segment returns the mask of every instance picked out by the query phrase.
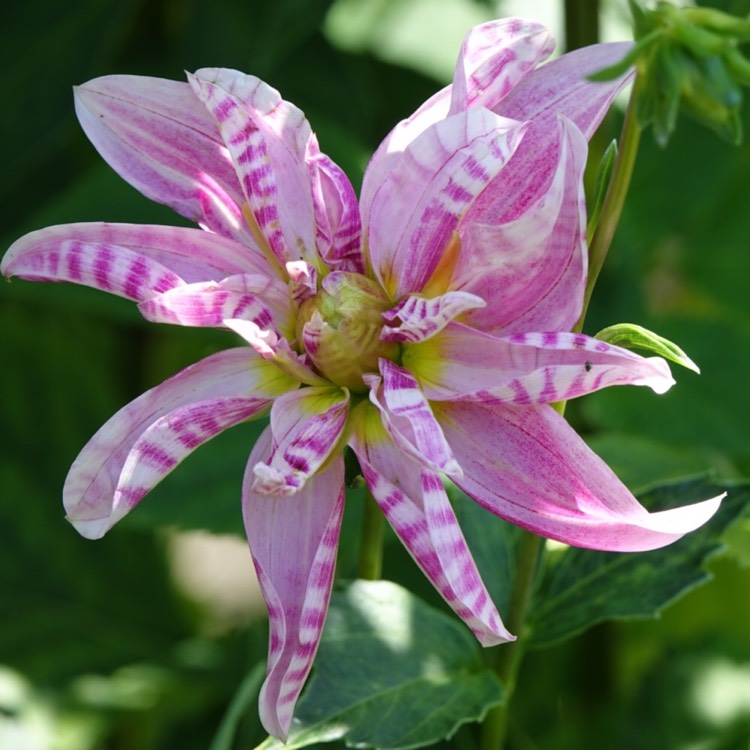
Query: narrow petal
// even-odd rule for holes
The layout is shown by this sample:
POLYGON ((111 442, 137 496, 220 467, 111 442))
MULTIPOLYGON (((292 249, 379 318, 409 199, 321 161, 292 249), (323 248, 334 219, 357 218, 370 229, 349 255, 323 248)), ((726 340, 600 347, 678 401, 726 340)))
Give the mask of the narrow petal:
POLYGON ((705 523, 718 509, 722 497, 651 514, 639 503, 602 460, 592 452, 564 419, 549 406, 486 405, 469 403, 440 403, 432 404, 447 439, 464 470, 464 477, 455 481, 467 494, 493 513, 532 532, 575 546, 612 551, 642 551, 665 546, 705 523))
POLYGON ((450 113, 454 114, 469 107, 478 105, 493 109, 533 70, 551 54, 555 45, 554 38, 543 25, 519 18, 506 18, 475 26, 469 31, 463 42, 452 84, 450 113))
POLYGON ((314 137, 302 111, 280 98, 278 92, 258 79, 233 70, 206 68, 189 77, 193 91, 216 121, 227 149, 237 170, 245 197, 262 236, 273 254, 282 263, 302 258, 310 262, 315 261, 315 220, 312 197, 311 179, 306 163, 308 144, 314 137))
POLYGON ((285 496, 297 493, 328 459, 339 445, 349 412, 349 394, 347 390, 331 387, 302 389, 284 394, 275 400, 271 410, 271 428, 274 440, 272 456, 268 462, 259 462, 254 466, 255 478, 252 488, 257 492, 274 496, 285 496))
POLYGON ((168 205, 182 215, 219 234, 249 243, 251 239, 242 216, 242 191, 233 166, 214 122, 186 83, 139 76, 115 75, 95 79, 75 89, 76 113, 86 134, 102 156, 118 174, 151 200, 168 205))
POLYGON ((148 391, 116 413, 92 438, 73 463, 65 483, 63 497, 68 518, 82 535, 89 538, 98 538, 129 512, 148 492, 197 447, 230 426, 258 415, 269 406, 273 398, 297 386, 296 382, 246 348, 226 350, 202 360, 148 391))
POLYGON ((79 283, 138 301, 185 283, 222 279, 230 275, 250 272, 267 277, 271 271, 263 258, 239 243, 198 229, 163 226, 116 224, 97 222, 53 226, 29 233, 15 242, 4 256, 0 269, 5 276, 17 276, 30 280, 79 283))
MULTIPOLYGON (((225 319, 250 320, 262 329, 271 328, 274 319, 270 309, 259 295, 246 290, 249 285, 252 289, 252 279, 235 277, 221 282, 206 282, 181 286, 150 298, 139 305, 139 310, 145 318, 153 322, 167 323, 188 326, 223 327, 225 319), (250 284, 241 284, 242 280, 250 284)), ((261 276, 260 283, 262 287, 264 280, 261 276)))
POLYGON ((361 224, 359 206, 354 190, 347 176, 328 156, 319 153, 308 160, 312 178, 313 196, 316 220, 317 240, 318 248, 328 267, 337 270, 364 273, 365 267, 361 243, 361 224))
POLYGON ((551 142, 534 122, 511 162, 493 184, 471 208, 459 228, 461 249, 453 276, 452 288, 480 296, 488 304, 467 314, 466 320, 479 329, 507 333, 525 330, 570 330, 580 315, 587 270, 587 251, 585 239, 586 216, 582 177, 587 155, 587 144, 577 126, 562 117, 554 125, 555 141, 551 142), (527 138, 547 150, 541 154, 536 150, 520 152, 527 138), (525 184, 530 172, 540 179, 531 186, 525 184))
POLYGON ((427 399, 489 401, 522 404, 542 404, 571 399, 613 385, 646 385, 659 394, 667 391, 674 383, 667 363, 660 357, 645 358, 631 351, 602 342, 582 334, 566 333, 547 333, 519 334, 503 338, 494 337, 458 323, 452 323, 437 336, 419 345, 404 347, 403 363, 418 379, 427 399))
POLYGON ((291 497, 272 497, 254 491, 254 466, 269 460, 272 450, 270 430, 266 430, 254 447, 249 459, 243 487, 243 511, 248 539, 260 585, 269 613, 270 633, 267 675, 260 694, 259 705, 261 721, 270 734, 284 741, 288 734, 296 701, 312 666, 327 612, 333 580, 338 542, 344 506, 344 481, 343 458, 338 455, 328 467, 311 478, 301 490, 291 497))
POLYGON ((450 243, 459 223, 472 205, 508 162, 521 141, 526 128, 526 124, 497 118, 484 108, 478 107, 455 115, 432 126, 409 145, 373 197, 371 204, 362 206, 370 263, 383 286, 394 299, 411 292, 419 292, 430 278, 450 243))
POLYGON ((505 628, 480 576, 438 475, 414 463, 391 442, 375 414, 371 413, 359 422, 351 441, 369 488, 390 524, 415 561, 448 604, 472 631, 483 645, 489 646, 515 639, 505 628))
POLYGON ((448 292, 438 297, 427 299, 419 295, 407 295, 396 306, 382 315, 386 323, 381 332, 381 339, 401 343, 414 343, 428 339, 440 332, 455 318, 467 311, 485 306, 484 300, 474 295, 463 292, 448 292))
POLYGON ((461 476, 462 472, 449 447, 427 401, 416 380, 409 371, 388 360, 381 359, 379 363, 382 379, 371 375, 364 376, 370 389, 370 400, 379 411, 384 425, 394 442, 416 462, 434 471, 442 471, 453 477, 461 476))

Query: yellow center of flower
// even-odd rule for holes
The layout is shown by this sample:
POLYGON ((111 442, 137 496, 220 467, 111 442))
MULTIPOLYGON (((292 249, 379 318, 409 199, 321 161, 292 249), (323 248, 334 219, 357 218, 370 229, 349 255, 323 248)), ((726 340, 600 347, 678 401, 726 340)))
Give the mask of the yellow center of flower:
POLYGON ((336 385, 344 386, 355 392, 367 390, 361 375, 378 372, 378 359, 382 357, 392 359, 398 355, 398 344, 379 340, 383 324, 382 313, 394 305, 376 282, 360 274, 336 271, 330 274, 324 279, 318 292, 301 304, 297 324, 297 338, 321 374, 336 385))

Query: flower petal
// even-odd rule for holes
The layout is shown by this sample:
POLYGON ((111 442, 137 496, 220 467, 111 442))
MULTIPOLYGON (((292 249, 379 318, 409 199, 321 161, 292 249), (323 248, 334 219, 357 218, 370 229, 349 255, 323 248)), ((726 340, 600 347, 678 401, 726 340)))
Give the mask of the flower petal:
POLYGON ((363 202, 362 209, 370 263, 384 288, 394 299, 411 292, 419 292, 430 278, 452 240, 458 224, 476 199, 497 176, 521 142, 527 125, 496 117, 483 108, 475 108, 437 123, 409 145, 373 197, 370 206, 363 202))
POLYGON ((256 78, 228 69, 205 68, 188 77, 196 95, 215 119, 238 173, 244 194, 260 233, 273 254, 282 264, 301 258, 313 263, 316 259, 315 242, 315 220, 312 197, 311 178, 306 162, 308 146, 314 139, 309 125, 300 109, 282 99, 277 91, 256 78))
POLYGON ((505 628, 480 576, 438 475, 414 463, 389 440, 376 414, 369 412, 357 425, 350 443, 357 456, 368 486, 390 524, 415 561, 448 604, 467 625, 485 647, 515 639, 505 628))
POLYGON ((296 382, 245 347, 223 351, 202 360, 148 391, 116 413, 92 438, 73 463, 65 483, 63 496, 68 518, 82 535, 89 538, 98 538, 129 512, 148 492, 197 447, 228 427, 256 416, 270 405, 273 398, 297 386, 296 382))
POLYGON ((412 374, 389 360, 381 359, 379 363, 382 379, 372 375, 366 375, 365 380, 370 388, 370 400, 380 413, 384 425, 394 442, 416 462, 435 471, 442 471, 453 477, 461 476, 462 471, 444 437, 440 426, 435 419, 429 404, 412 374))
POLYGON ((486 307, 469 312, 465 319, 480 330, 508 333, 521 330, 570 330, 580 315, 587 265, 585 200, 582 179, 587 153, 587 144, 580 131, 568 120, 561 118, 554 125, 556 142, 552 142, 536 123, 532 124, 522 145, 529 137, 544 153, 519 149, 501 175, 470 209, 459 228, 461 247, 452 281, 452 288, 475 294, 487 302, 486 307), (525 184, 529 173, 536 174, 540 182, 525 184))
POLYGON ((365 266, 361 243, 361 224, 359 206, 354 190, 347 176, 326 154, 319 153, 309 159, 309 166, 311 171, 314 206, 315 210, 318 248, 328 267, 334 270, 364 273, 365 266))
POLYGON ((495 337, 458 323, 452 323, 435 337, 421 344, 404 348, 403 363, 418 379, 427 399, 442 400, 467 400, 533 404, 542 404, 571 399, 613 385, 646 385, 658 393, 665 393, 674 383, 667 363, 660 357, 646 358, 628 350, 602 342, 582 334, 566 333, 546 333, 518 334, 504 338, 495 337))
POLYGON ((15 242, 4 256, 0 269, 5 276, 17 276, 30 280, 79 283, 134 300, 140 301, 185 283, 222 279, 228 275, 246 272, 267 276, 269 269, 264 259, 238 243, 218 235, 192 228, 105 223, 97 222, 53 226, 29 233, 15 242))
POLYGON ((271 461, 257 463, 254 468, 255 476, 253 488, 256 492, 269 495, 280 496, 292 495, 299 491, 326 461, 338 445, 346 423, 349 411, 349 394, 347 390, 333 387, 304 388, 295 392, 288 392, 275 400, 271 410, 271 428, 274 439, 271 461))
POLYGON ((215 232, 248 244, 252 241, 241 214, 242 192, 234 168, 214 122, 186 83, 140 76, 114 75, 95 79, 75 88, 76 114, 86 134, 102 156, 118 174, 151 200, 168 205, 182 215, 215 232))
POLYGON ((251 453, 243 486, 243 512, 248 539, 263 596, 269 612, 270 634, 267 673, 259 698, 260 717, 264 727, 272 735, 285 741, 288 734, 296 701, 313 663, 320 639, 329 603, 344 505, 344 473, 342 456, 337 456, 327 468, 314 476, 292 497, 272 497, 254 491, 254 466, 269 460, 272 451, 270 430, 266 429, 251 453))
POLYGON ((455 318, 465 312, 485 305, 484 300, 474 295, 463 292, 448 292, 438 297, 427 299, 419 295, 407 295, 392 309, 381 314, 386 323, 381 332, 381 340, 403 343, 414 343, 428 339, 440 332, 455 318))
POLYGON ((612 551, 642 551, 665 546, 705 523, 718 509, 721 497, 665 511, 650 513, 639 503, 602 460, 592 452, 564 419, 549 406, 488 405, 463 403, 434 403, 433 408, 447 439, 464 470, 464 477, 455 481, 468 495, 494 514, 535 533, 575 546, 612 551))

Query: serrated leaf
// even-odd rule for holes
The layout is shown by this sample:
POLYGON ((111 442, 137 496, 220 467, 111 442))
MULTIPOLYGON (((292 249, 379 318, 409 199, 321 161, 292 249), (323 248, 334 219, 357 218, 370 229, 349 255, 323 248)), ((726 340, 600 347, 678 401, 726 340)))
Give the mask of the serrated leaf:
POLYGON ((699 373, 699 367, 677 345, 662 337, 638 325, 624 323, 610 326, 598 332, 594 337, 604 342, 630 349, 640 349, 651 352, 682 366, 699 373))
POLYGON ((357 581, 333 594, 327 622, 316 661, 315 671, 297 708, 295 722, 286 745, 271 737, 259 747, 263 750, 290 750, 342 739, 348 747, 401 749, 421 747, 451 736, 462 723, 481 720, 489 708, 498 705, 502 699, 502 688, 496 676, 482 664, 477 643, 468 630, 457 620, 430 607, 401 587, 387 581, 357 581))
POLYGON ((729 493, 718 513, 708 523, 669 546, 644 553, 611 553, 573 548, 566 549, 547 573, 542 581, 530 619, 530 647, 548 646, 568 639, 601 622, 617 619, 650 619, 658 616, 663 609, 695 587, 709 580, 710 576, 704 567, 707 560, 722 548, 721 535, 746 509, 750 500, 750 485, 713 484, 703 479, 692 479, 664 485, 650 491, 640 498, 643 504, 651 510, 658 510, 715 496, 725 491, 729 493))

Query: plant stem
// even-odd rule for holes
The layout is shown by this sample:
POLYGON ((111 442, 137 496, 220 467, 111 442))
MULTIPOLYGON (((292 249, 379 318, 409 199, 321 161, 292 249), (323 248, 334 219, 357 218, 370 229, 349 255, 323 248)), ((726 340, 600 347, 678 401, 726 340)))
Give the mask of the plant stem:
POLYGON ((608 190, 602 206, 600 217, 589 247, 589 265, 588 276, 581 316, 573 330, 577 332, 581 332, 593 290, 606 257, 619 222, 627 193, 630 185, 640 141, 641 130, 635 114, 635 105, 640 75, 636 75, 621 133, 617 158, 608 190))
POLYGON ((380 578, 382 573, 383 543, 385 520, 381 510, 369 491, 366 491, 364 501, 362 527, 358 573, 358 577, 365 580, 376 580, 380 578))
POLYGON ((480 750, 500 750, 504 744, 508 722, 508 713, 525 644, 523 629, 530 601, 532 596, 536 570, 543 548, 543 539, 533 533, 524 531, 520 537, 515 575, 508 612, 505 624, 510 631, 518 636, 517 641, 497 647, 494 651, 494 670, 503 683, 504 691, 504 702, 499 706, 489 711, 482 726, 480 750))
POLYGON ((599 0, 565 0, 565 21, 566 49, 569 51, 596 43, 599 37, 599 0))

